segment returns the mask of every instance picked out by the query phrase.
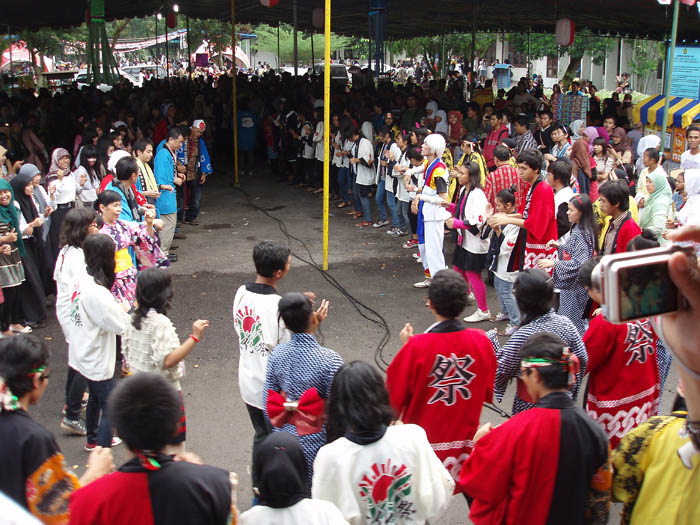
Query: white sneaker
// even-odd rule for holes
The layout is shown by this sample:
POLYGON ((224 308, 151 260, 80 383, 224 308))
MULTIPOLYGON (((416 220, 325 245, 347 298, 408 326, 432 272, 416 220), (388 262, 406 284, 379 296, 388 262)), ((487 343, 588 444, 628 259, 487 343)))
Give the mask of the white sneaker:
POLYGON ((374 228, 380 228, 388 225, 390 221, 386 220, 380 220, 371 225, 374 228))
POLYGON ((488 310, 484 312, 477 308, 475 312, 468 316, 464 318, 464 322, 470 323, 474 323, 484 321, 490 319, 490 313, 488 310))
POLYGON ((418 257, 415 259, 416 263, 422 264, 422 258, 420 257, 418 257))
POLYGON ((429 287, 431 282, 430 279, 426 279, 423 281, 417 282, 413 284, 413 287, 418 288, 427 288, 429 287))
POLYGON ((412 257, 415 259, 420 259, 420 253, 416 253, 412 254, 412 257))
POLYGON ((508 319, 508 317, 505 313, 501 312, 499 312, 496 316, 490 319, 491 322, 500 322, 508 319))
POLYGON ((506 327, 504 334, 504 335, 509 336, 513 335, 518 329, 520 327, 513 325, 512 325, 509 323, 506 327))
POLYGON ((386 231, 387 236, 388 235, 398 235, 399 231, 398 228, 392 228, 386 231))

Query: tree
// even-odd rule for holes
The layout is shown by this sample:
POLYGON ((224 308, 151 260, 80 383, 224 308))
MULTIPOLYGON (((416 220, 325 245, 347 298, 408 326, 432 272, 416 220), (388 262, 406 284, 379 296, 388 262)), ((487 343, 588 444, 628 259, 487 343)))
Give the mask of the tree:
MULTIPOLYGON (((563 47, 557 46, 554 34, 540 34, 530 33, 530 60, 545 57, 569 55, 569 64, 562 78, 567 86, 573 80, 580 68, 582 58, 585 54, 589 54, 595 64, 599 65, 603 63, 607 54, 616 44, 616 39, 591 35, 577 34, 571 46, 563 47)), ((509 33, 507 37, 508 43, 511 48, 524 54, 528 53, 528 33, 509 33)))
POLYGON ((631 85, 636 86, 636 90, 646 94, 648 89, 650 80, 653 78, 660 61, 663 56, 665 45, 661 42, 652 42, 641 40, 633 40, 632 45, 633 51, 632 56, 628 63, 633 76, 631 85))

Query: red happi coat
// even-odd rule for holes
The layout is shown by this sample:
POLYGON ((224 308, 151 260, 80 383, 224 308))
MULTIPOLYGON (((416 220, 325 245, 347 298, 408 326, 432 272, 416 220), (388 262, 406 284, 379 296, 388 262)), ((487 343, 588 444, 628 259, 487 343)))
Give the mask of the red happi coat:
POLYGON ((458 479, 461 466, 473 449, 472 439, 478 428, 483 403, 492 401, 497 362, 490 342, 481 330, 466 329, 460 320, 451 320, 437 324, 427 333, 413 336, 396 355, 387 371, 387 385, 392 406, 403 422, 417 424, 424 429, 434 451, 454 478, 458 479))
POLYGON ((583 339, 589 356, 587 372, 590 374, 586 410, 591 417, 604 427, 613 449, 627 433, 650 417, 657 414, 660 398, 660 380, 656 353, 657 337, 648 320, 642 320, 620 324, 612 324, 599 315, 592 320, 583 339))

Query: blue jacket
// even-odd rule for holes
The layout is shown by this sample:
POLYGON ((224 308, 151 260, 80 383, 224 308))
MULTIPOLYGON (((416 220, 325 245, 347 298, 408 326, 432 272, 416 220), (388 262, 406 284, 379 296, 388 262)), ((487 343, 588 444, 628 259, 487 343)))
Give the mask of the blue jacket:
POLYGON ((117 180, 113 178, 113 181, 108 184, 105 189, 114 191, 120 195, 121 199, 121 213, 118 219, 123 221, 138 222, 139 219, 134 218, 132 211, 129 205, 125 194, 122 190, 117 180))
MULTIPOLYGON (((199 157, 197 160, 196 167, 198 174, 210 175, 213 172, 210 159, 206 145, 203 139, 199 138, 199 157)), ((186 166, 187 164, 185 156, 185 148, 187 145, 187 141, 185 141, 176 153, 178 161, 182 164, 186 166)))
POLYGON ((168 185, 172 187, 174 191, 161 191, 160 196, 156 201, 156 208, 161 215, 177 213, 177 201, 174 180, 174 169, 175 171, 174 159, 167 147, 162 147, 157 152, 154 163, 154 175, 158 185, 168 185))

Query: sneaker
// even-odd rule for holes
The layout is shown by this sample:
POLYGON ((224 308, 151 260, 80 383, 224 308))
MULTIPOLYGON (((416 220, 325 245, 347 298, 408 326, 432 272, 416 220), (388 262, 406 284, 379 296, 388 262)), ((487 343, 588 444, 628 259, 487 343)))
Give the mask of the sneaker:
POLYGON ((82 421, 78 420, 70 420, 64 417, 61 422, 60 427, 65 430, 73 434, 82 436, 86 436, 86 429, 85 425, 82 421))
MULTIPOLYGON (((98 445, 95 443, 89 443, 89 442, 84 446, 84 450, 90 452, 95 449, 98 445)), ((115 436, 112 439, 111 447, 115 447, 121 444, 123 442, 122 441, 119 437, 115 436)))
POLYGON ((509 324, 506 327, 504 334, 506 336, 510 336, 512 335, 518 330, 519 326, 509 324))
POLYGON ((399 235, 397 234, 401 231, 397 228, 391 228, 385 232, 388 235, 393 235, 391 236, 399 235))
POLYGON ((172 237, 175 239, 186 239, 187 237, 187 235, 183 233, 179 232, 175 232, 174 236, 172 237))
POLYGON ((380 228, 389 225, 389 221, 385 219, 386 220, 380 220, 378 221, 373 224, 372 225, 373 228, 380 228))
POLYGON ((481 311, 478 307, 475 312, 468 316, 464 318, 464 322, 470 323, 474 323, 488 320, 490 317, 490 311, 481 311))
POLYGON ((416 264, 417 263, 422 264, 422 258, 420 256, 415 259, 416 264))
POLYGON ((474 292, 470 292, 468 296, 467 297, 468 301, 473 302, 475 301, 475 297, 473 293, 474 292))
POLYGON ((418 241, 415 239, 409 239, 409 240, 405 242, 402 246, 405 249, 409 249, 414 247, 418 245, 418 241))
POLYGON ((199 224, 200 223, 195 220, 186 220, 188 219, 184 220, 184 223, 188 225, 194 226, 198 226, 199 224))
POLYGON ((420 259, 420 255, 419 253, 416 253, 412 254, 412 256, 414 259, 420 259))
POLYGON ((399 228, 396 235, 399 237, 407 236, 408 235, 408 231, 400 230, 399 228))
POLYGON ((429 287, 431 282, 430 279, 425 279, 425 280, 418 282, 414 283, 413 286, 413 287, 418 288, 427 288, 429 287))
POLYGON ((500 322, 508 319, 508 317, 505 313, 501 312, 499 312, 496 316, 490 319, 491 322, 500 322))

